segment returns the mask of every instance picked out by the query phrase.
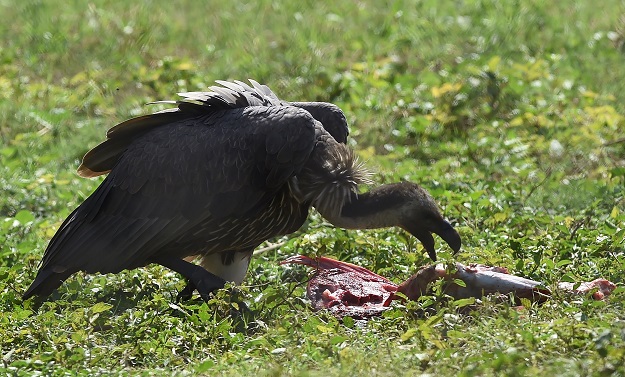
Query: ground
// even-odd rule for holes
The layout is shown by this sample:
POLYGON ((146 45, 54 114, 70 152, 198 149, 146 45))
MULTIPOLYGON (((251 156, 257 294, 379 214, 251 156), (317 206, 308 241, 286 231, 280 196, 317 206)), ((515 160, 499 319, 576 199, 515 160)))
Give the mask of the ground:
POLYGON ((226 2, 108 1, 72 2, 23 0, 0 2, 4 22, 0 24, 0 175, 0 372, 10 375, 300 375, 304 376, 377 375, 625 375, 624 252, 625 224, 625 9, 620 1, 589 2, 495 1, 401 1, 295 2, 275 0, 226 2), (80 179, 75 172, 83 153, 103 139, 106 129, 130 117, 161 108, 143 106, 150 101, 175 98, 176 92, 203 90, 217 79, 251 79, 266 83, 283 99, 333 102, 344 109, 351 127, 351 145, 371 169, 378 184, 406 179, 419 183, 430 191, 463 238, 463 250, 456 256, 438 239, 439 255, 443 261, 477 262, 508 267, 511 272, 553 285, 560 281, 578 281, 604 277, 620 286, 606 302, 559 295, 543 305, 528 304, 522 309, 487 299, 468 310, 458 310, 467 302, 448 300, 438 289, 418 303, 398 304, 381 317, 364 323, 348 319, 341 322, 323 313, 311 312, 304 296, 308 270, 277 265, 292 254, 325 255, 362 265, 399 283, 429 261, 420 244, 401 230, 347 231, 330 227, 316 213, 295 237, 272 240, 286 244, 255 257, 243 287, 223 289, 207 304, 198 299, 175 305, 175 294, 186 285, 177 274, 156 266, 107 276, 78 274, 68 280, 47 302, 22 301, 20 297, 32 280, 45 246, 64 218, 98 185, 100 179, 80 179))

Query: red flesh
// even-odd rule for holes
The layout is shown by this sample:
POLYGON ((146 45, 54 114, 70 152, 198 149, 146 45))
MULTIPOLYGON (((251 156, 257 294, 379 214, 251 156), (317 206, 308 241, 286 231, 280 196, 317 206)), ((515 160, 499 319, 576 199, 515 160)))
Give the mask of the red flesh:
POLYGON ((303 256, 294 256, 280 263, 285 264, 295 263, 317 268, 316 272, 309 281, 307 287, 307 297, 311 300, 314 310, 328 309, 335 315, 341 317, 349 315, 355 318, 366 318, 380 314, 389 307, 398 286, 385 278, 359 266, 325 257, 321 257, 316 260, 303 256))

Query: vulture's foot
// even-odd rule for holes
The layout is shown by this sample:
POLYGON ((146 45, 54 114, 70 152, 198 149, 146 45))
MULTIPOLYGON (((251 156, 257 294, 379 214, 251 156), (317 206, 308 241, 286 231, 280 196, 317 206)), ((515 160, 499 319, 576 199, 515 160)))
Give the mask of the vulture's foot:
POLYGON ((187 284, 178 294, 176 300, 177 304, 183 301, 187 301, 191 299, 194 291, 197 290, 195 286, 191 281, 187 280, 187 284))
POLYGON ((225 280, 199 266, 181 259, 170 257, 159 257, 152 260, 153 262, 173 270, 181 274, 188 279, 189 283, 177 296, 178 301, 191 298, 193 291, 197 290, 203 300, 208 301, 212 292, 218 289, 224 288, 225 280))

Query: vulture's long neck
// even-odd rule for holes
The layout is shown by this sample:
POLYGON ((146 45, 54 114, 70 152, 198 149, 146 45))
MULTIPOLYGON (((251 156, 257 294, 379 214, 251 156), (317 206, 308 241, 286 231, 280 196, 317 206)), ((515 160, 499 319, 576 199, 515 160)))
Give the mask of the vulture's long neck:
POLYGON ((330 222, 335 226, 348 229, 367 229, 391 227, 400 225, 400 220, 404 214, 405 208, 403 205, 406 201, 405 193, 401 184, 390 184, 381 186, 362 194, 352 194, 350 200, 344 204, 341 210, 326 211, 318 208, 319 212, 330 222))
POLYGON ((435 203, 428 193, 415 183, 403 182, 379 186, 366 193, 357 194, 359 184, 371 183, 365 170, 351 151, 345 144, 338 143, 324 130, 317 136, 317 143, 303 169, 289 181, 289 188, 294 197, 301 203, 310 203, 329 221, 335 226, 350 229, 363 229, 382 228, 405 225, 400 222, 411 216, 410 212, 420 208, 439 214, 435 203))

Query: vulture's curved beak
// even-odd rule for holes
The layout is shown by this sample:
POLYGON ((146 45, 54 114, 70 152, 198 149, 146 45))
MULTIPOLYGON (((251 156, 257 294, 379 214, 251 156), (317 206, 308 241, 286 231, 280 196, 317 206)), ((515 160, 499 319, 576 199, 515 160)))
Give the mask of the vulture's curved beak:
POLYGON ((429 256, 433 261, 437 260, 434 240, 432 233, 439 235, 449 246, 456 253, 461 249, 461 237, 451 224, 443 220, 441 220, 430 228, 419 227, 415 226, 404 226, 405 229, 419 240, 422 244, 429 256))
POLYGON ((434 230, 434 233, 438 234, 450 247, 455 253, 459 252, 462 243, 461 238, 458 232, 454 229, 452 225, 446 221, 442 221, 440 230, 434 230))

